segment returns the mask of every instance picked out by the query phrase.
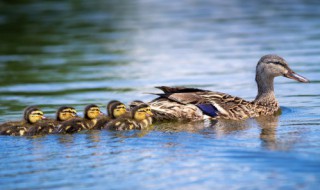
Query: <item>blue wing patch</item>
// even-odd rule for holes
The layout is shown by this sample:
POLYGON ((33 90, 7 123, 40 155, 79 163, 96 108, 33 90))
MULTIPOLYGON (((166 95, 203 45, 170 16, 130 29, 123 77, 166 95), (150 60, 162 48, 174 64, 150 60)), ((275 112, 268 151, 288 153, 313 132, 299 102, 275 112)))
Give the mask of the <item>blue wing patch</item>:
POLYGON ((204 114, 212 117, 216 117, 218 114, 217 115, 218 111, 216 107, 215 107, 211 104, 199 104, 197 105, 196 105, 204 114))

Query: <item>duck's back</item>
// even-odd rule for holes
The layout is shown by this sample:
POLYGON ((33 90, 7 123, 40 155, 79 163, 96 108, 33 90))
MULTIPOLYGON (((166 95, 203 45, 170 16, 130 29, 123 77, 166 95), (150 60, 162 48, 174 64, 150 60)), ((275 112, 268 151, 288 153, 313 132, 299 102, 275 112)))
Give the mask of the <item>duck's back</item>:
POLYGON ((164 87, 159 88, 164 91, 164 94, 157 94, 161 97, 150 102, 150 106, 154 114, 154 118, 158 121, 167 120, 176 120, 191 121, 204 119, 207 115, 212 118, 219 118, 235 120, 241 120, 262 115, 268 115, 273 113, 278 109, 273 106, 263 105, 255 102, 247 101, 241 98, 233 96, 223 93, 191 88, 186 88, 180 87, 178 88, 164 87))

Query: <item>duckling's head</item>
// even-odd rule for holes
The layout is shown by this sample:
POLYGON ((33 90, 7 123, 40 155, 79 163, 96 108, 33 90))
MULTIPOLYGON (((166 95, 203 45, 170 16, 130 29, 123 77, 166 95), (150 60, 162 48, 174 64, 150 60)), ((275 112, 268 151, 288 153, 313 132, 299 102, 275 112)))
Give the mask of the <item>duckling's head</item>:
POLYGON ((30 106, 26 108, 24 112, 24 120, 31 124, 35 123, 40 120, 45 119, 44 114, 38 107, 34 106, 30 106))
POLYGON ((56 120, 59 121, 64 121, 69 120, 69 119, 77 116, 77 112, 74 107, 68 106, 63 106, 59 108, 56 113, 56 120))
POLYGON ((133 108, 142 104, 144 104, 144 102, 139 100, 136 100, 132 101, 129 105, 130 110, 134 109, 133 108))
POLYGON ((285 60, 281 57, 277 55, 275 55, 270 54, 262 57, 261 58, 258 63, 256 69, 256 77, 257 83, 259 79, 261 80, 265 80, 268 78, 272 79, 275 77, 279 76, 283 76, 300 82, 305 82, 303 83, 309 82, 309 80, 302 76, 296 73, 290 68, 285 60))
POLYGON ((150 105, 144 104, 140 104, 142 105, 136 106, 136 107, 132 109, 131 113, 134 120, 135 119, 137 121, 141 121, 148 118, 149 117, 153 116, 153 112, 152 114, 151 109, 149 106, 150 105))
POLYGON ((126 106, 122 103, 116 100, 112 100, 114 101, 110 101, 107 106, 107 111, 108 115, 112 118, 116 118, 126 113, 126 106))
POLYGON ((95 119, 99 116, 102 115, 102 112, 101 112, 99 107, 98 106, 94 104, 89 104, 91 105, 86 106, 84 110, 84 118, 91 120, 95 119))

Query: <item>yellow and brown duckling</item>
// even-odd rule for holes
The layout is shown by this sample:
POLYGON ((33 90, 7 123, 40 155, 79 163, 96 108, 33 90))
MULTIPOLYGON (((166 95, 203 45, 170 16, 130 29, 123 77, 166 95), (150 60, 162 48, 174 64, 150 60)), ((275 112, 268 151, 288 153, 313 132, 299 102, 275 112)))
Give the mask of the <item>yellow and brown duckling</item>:
POLYGON ((107 115, 100 115, 97 120, 98 120, 93 129, 97 129, 101 130, 106 124, 112 120, 113 120, 120 117, 120 116, 124 115, 127 111, 125 104, 122 103, 122 102, 115 100, 111 100, 107 105, 107 115))
POLYGON ((129 130, 136 129, 140 130, 143 129, 147 129, 151 124, 152 126, 152 115, 153 115, 149 106, 150 105, 145 104, 141 104, 141 105, 135 107, 131 110, 130 114, 127 114, 114 120, 113 120, 105 125, 104 129, 119 130, 129 130))
POLYGON ((45 119, 44 114, 38 107, 34 106, 29 106, 24 110, 23 119, 22 121, 8 122, 1 125, 1 129, 0 134, 2 135, 21 136, 28 135, 28 132, 31 128, 42 125, 40 123, 41 120, 45 119))
POLYGON ((86 106, 84 110, 84 118, 78 118, 80 117, 73 118, 63 122, 59 125, 58 133, 73 133, 78 132, 82 130, 88 130, 93 129, 97 122, 97 119, 102 113, 97 105, 93 104, 89 104, 91 105, 86 106))
POLYGON ((43 135, 47 134, 56 133, 60 124, 63 122, 67 121, 77 116, 77 112, 74 107, 68 106, 62 106, 57 110, 56 114, 56 118, 54 119, 52 119, 46 118, 41 121, 39 121, 39 124, 31 127, 32 128, 28 129, 27 135, 31 136, 36 135, 43 135))

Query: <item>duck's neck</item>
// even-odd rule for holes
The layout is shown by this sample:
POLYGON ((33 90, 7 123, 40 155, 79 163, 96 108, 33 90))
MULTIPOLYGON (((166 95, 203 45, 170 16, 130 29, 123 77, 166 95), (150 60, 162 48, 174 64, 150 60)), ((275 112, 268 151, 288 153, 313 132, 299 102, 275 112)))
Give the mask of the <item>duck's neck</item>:
POLYGON ((264 105, 268 105, 274 103, 278 104, 274 93, 274 77, 272 77, 256 75, 256 80, 258 88, 258 94, 255 99, 254 102, 259 103, 264 105))

